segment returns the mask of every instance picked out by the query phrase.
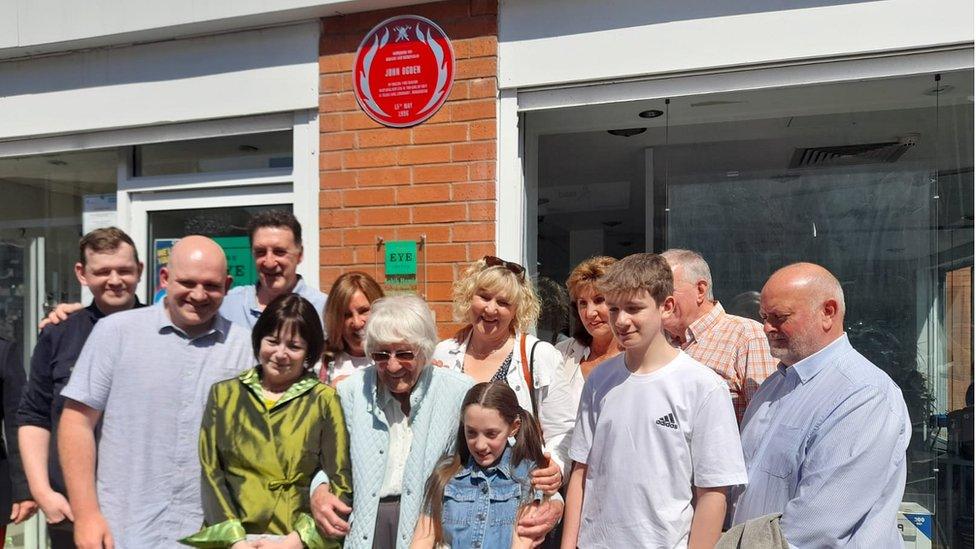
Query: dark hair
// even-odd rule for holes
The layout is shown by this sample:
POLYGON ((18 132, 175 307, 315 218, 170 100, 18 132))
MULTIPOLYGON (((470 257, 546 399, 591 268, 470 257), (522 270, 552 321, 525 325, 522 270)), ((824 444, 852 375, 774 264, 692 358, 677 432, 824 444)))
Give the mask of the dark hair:
POLYGON ((278 297, 268 304, 258 319, 252 331, 252 347, 255 358, 258 358, 261 342, 265 337, 279 333, 283 329, 293 329, 307 344, 306 367, 311 368, 316 362, 320 358, 324 344, 324 337, 317 310, 309 301, 296 294, 286 294, 278 297))
POLYGON ((608 267, 616 262, 615 258, 604 256, 596 256, 585 260, 576 266, 570 274, 566 282, 572 304, 573 311, 571 324, 573 328, 572 335, 579 343, 588 346, 592 343, 592 337, 586 329, 584 321, 580 317, 577 302, 582 292, 588 289, 596 290, 596 283, 605 274, 608 267))
POLYGON ((444 541, 443 530, 441 523, 444 489, 448 483, 471 458, 470 452, 465 441, 464 413, 468 406, 475 404, 498 411, 504 421, 511 425, 518 419, 521 424, 515 437, 516 441, 511 451, 511 467, 517 467, 525 458, 535 462, 537 467, 542 466, 547 462, 543 450, 543 436, 540 428, 532 414, 521 407, 514 391, 503 381, 477 383, 468 391, 463 401, 456 441, 457 447, 453 455, 447 455, 442 458, 428 479, 425 490, 424 507, 426 513, 431 519, 436 544, 444 541))
POLYGON ((101 253, 118 250, 123 243, 131 246, 133 251, 133 256, 137 264, 139 262, 138 255, 135 245, 132 239, 122 230, 113 226, 111 227, 95 229, 89 232, 82 237, 79 242, 79 261, 83 267, 87 265, 86 249, 95 253, 101 253))
POLYGON ((596 282, 597 290, 606 295, 617 293, 647 291, 659 307, 673 292, 673 275, 669 264, 661 255, 649 253, 638 253, 627 256, 608 267, 603 277, 596 282))
POLYGON ((384 291, 376 281, 367 273, 358 271, 352 271, 341 275, 334 282, 329 292, 324 312, 324 316, 326 331, 326 351, 328 359, 334 359, 335 355, 346 350, 343 338, 343 321, 351 300, 356 291, 362 291, 367 300, 371 304, 378 299, 384 297, 384 291))
POLYGON ((294 215, 290 212, 276 209, 259 212, 253 215, 249 220, 246 227, 249 237, 253 242, 254 234, 258 229, 267 227, 282 228, 280 227, 288 228, 293 234, 294 241, 300 248, 302 245, 302 229, 300 224, 294 215))

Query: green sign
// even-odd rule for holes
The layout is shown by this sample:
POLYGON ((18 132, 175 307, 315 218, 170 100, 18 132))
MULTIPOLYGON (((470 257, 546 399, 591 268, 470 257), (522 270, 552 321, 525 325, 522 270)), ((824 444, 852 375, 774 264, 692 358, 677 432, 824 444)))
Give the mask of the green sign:
POLYGON ((387 241, 385 245, 385 266, 386 284, 392 288, 405 290, 409 287, 415 287, 417 280, 417 241, 387 241))
POLYGON ((226 255, 228 266, 228 274, 233 277, 232 287, 254 284, 257 279, 254 260, 252 256, 249 236, 230 236, 228 237, 214 237, 213 240, 219 244, 226 255))

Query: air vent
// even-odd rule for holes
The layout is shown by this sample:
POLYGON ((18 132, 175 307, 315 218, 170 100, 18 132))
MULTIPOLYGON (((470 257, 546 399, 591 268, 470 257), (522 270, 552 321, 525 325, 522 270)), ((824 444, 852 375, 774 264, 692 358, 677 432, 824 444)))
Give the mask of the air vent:
POLYGON ((871 164, 892 163, 898 160, 908 149, 914 145, 914 140, 905 139, 901 141, 835 146, 796 149, 789 164, 789 169, 811 168, 871 164))

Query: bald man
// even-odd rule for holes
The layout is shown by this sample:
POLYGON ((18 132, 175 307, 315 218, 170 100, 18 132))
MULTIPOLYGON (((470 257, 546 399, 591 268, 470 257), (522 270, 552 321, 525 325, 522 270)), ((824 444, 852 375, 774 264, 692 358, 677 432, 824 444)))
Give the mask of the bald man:
POLYGON ((905 488, 907 448, 911 432, 907 408, 898 385, 851 346, 843 327, 845 304, 841 285, 829 271, 815 264, 799 263, 782 268, 771 276, 761 292, 760 310, 772 355, 780 360, 776 373, 768 378, 745 410, 741 438, 750 483, 738 494, 733 521, 734 525, 772 513, 782 513, 780 525, 791 547, 847 547, 902 548, 896 517, 905 488))
POLYGON ((70 503, 75 519, 75 542, 79 548, 180 548, 177 540, 198 530, 203 520, 200 486, 201 473, 197 447, 202 415, 211 384, 235 376, 253 364, 249 332, 217 314, 224 296, 231 283, 223 250, 212 240, 198 235, 181 239, 173 248, 170 263, 159 275, 167 295, 157 306, 117 313, 100 320, 85 343, 62 395, 67 400, 59 426, 58 445, 70 503), (96 443, 95 428, 101 419, 100 435, 96 443))

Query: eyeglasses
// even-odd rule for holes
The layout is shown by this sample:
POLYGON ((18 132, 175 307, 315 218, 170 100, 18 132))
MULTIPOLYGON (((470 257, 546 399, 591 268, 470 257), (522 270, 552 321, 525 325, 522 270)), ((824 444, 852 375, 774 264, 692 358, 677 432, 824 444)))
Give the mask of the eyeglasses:
POLYGON ((525 268, 522 266, 516 263, 503 260, 495 256, 490 255, 486 255, 483 259, 488 267, 503 267, 517 276, 520 280, 524 280, 525 268))
POLYGON ((398 362, 410 361, 414 360, 416 356, 414 352, 410 350, 398 350, 393 352, 387 351, 377 351, 370 354, 371 359, 377 363, 389 361, 391 357, 395 357, 398 362))

